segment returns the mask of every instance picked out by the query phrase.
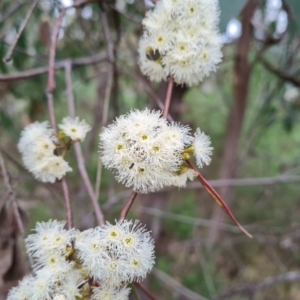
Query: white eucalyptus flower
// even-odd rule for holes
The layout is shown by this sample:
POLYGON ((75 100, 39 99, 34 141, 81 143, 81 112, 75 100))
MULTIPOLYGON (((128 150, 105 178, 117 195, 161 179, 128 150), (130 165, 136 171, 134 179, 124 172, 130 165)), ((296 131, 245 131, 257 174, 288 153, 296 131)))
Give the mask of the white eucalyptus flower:
POLYGON ((56 139, 53 134, 48 122, 36 122, 25 127, 21 134, 20 140, 18 144, 18 148, 22 156, 22 159, 25 166, 34 176, 38 181, 54 183, 56 180, 60 180, 68 172, 72 171, 72 170, 67 161, 64 160, 62 156, 58 156, 55 154, 56 144, 55 146, 56 139))
POLYGON ((183 161, 181 154, 185 147, 191 143, 193 139, 189 132, 191 128, 174 123, 169 123, 161 116, 161 111, 151 111, 146 109, 142 111, 134 110, 128 114, 120 117, 115 122, 104 129, 100 136, 100 148, 101 156, 104 166, 115 171, 117 180, 123 183, 127 187, 132 187, 136 191, 143 193, 154 191, 173 184, 173 174, 176 172, 183 161))
POLYGON ((98 287, 93 290, 92 300, 125 300, 129 299, 129 297, 130 289, 129 289, 125 287, 118 289, 120 288, 106 286, 98 287))
POLYGON ((85 139, 86 135, 91 129, 90 125, 87 124, 85 120, 80 120, 79 117, 72 118, 70 117, 65 117, 62 121, 62 123, 58 125, 61 130, 74 141, 82 141, 85 139))
POLYGON ((221 47, 221 40, 218 31, 219 13, 218 6, 218 2, 214 0, 162 0, 157 2, 153 10, 148 12, 143 20, 144 32, 139 45, 139 62, 141 70, 144 75, 148 76, 151 81, 158 81, 165 80, 170 76, 174 77, 175 82, 179 84, 185 84, 189 86, 196 85, 212 72, 215 71, 222 58, 221 47))
POLYGON ((210 157, 212 153, 213 147, 209 146, 211 145, 210 137, 205 134, 198 128, 195 134, 195 138, 193 143, 195 154, 197 164, 199 168, 202 168, 204 164, 205 165, 209 165, 211 161, 211 157, 210 157))

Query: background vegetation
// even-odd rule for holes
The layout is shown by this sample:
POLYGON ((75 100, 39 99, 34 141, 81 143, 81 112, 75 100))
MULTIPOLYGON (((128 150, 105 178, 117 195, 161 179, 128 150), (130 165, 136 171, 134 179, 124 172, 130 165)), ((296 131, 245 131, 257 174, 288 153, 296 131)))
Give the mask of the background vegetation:
MULTIPOLYGON (((243 235, 219 209, 197 182, 190 183, 186 189, 173 189, 147 195, 139 195, 130 215, 147 223, 156 240, 156 268, 145 284, 159 299, 257 299, 300 300, 300 203, 299 199, 300 165, 300 54, 299 56, 300 0, 271 1, 247 0, 220 0, 221 12, 220 28, 224 42, 224 58, 217 73, 195 88, 176 87, 170 112, 175 120, 200 128, 211 137, 214 150, 212 164, 202 171, 225 199, 238 219, 255 237, 250 239, 243 235)), ((67 11, 62 23, 56 50, 56 88, 54 92, 55 110, 58 121, 68 114, 67 101, 67 67, 72 66, 71 76, 77 115, 85 119, 93 128, 83 145, 85 162, 92 184, 96 182, 98 163, 98 137, 101 127, 132 108, 158 108, 158 100, 164 101, 166 83, 152 84, 141 75, 138 67, 137 44, 142 32, 141 21, 147 8, 141 0, 85 3, 67 11), (107 122, 103 114, 103 103, 109 78, 113 78, 107 122), (110 39, 105 33, 104 20, 108 20, 110 39), (113 58, 108 50, 111 42, 113 46, 113 58)), ((30 122, 48 119, 46 91, 49 53, 51 39, 61 7, 74 4, 57 1, 39 1, 13 52, 10 63, 3 62, 32 2, 1 0, 0 8, 0 147, 28 232, 36 222, 52 218, 65 219, 64 205, 60 183, 44 184, 36 181, 23 167, 16 147, 20 132, 30 122)), ((3 182, 0 182, 0 289, 4 300, 7 289, 28 270, 21 268, 16 257, 22 252, 22 243, 17 245, 18 233, 7 201, 8 194, 3 182)), ((74 153, 70 150, 69 159, 74 171, 67 175, 76 227, 83 229, 96 225, 92 207, 78 171, 74 153)), ((131 192, 118 184, 110 172, 102 170, 99 202, 108 221, 118 217, 131 192)))

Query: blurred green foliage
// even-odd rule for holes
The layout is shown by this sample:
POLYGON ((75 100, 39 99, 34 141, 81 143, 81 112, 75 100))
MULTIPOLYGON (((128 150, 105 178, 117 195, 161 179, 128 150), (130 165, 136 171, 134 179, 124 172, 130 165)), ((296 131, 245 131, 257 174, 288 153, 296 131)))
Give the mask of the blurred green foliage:
MULTIPOLYGON (((166 242, 157 254, 157 268, 161 269, 192 290, 210 299, 212 292, 217 294, 227 289, 278 274, 283 270, 300 270, 299 237, 293 234, 299 227, 299 183, 235 187, 231 210, 243 224, 249 224, 255 238, 250 240, 238 233, 222 232, 222 241, 213 249, 206 249, 208 228, 177 221, 165 216, 161 219, 166 236, 166 242), (290 245, 285 241, 289 237, 290 245), (208 282, 214 283, 210 288, 208 282)), ((300 158, 300 97, 288 100, 285 95, 292 87, 257 63, 252 69, 247 111, 240 144, 238 178, 274 177, 284 174, 298 175, 300 158)), ((218 177, 226 135, 226 127, 232 104, 234 76, 233 69, 236 46, 234 43, 224 46, 224 60, 216 74, 203 82, 201 86, 188 89, 180 106, 182 123, 190 124, 194 128, 198 127, 211 136, 214 151, 212 165, 203 169, 203 174, 210 179, 218 177)), ((47 74, 33 78, 0 84, 0 99, 1 147, 21 165, 21 161, 16 147, 21 129, 31 121, 48 119, 46 97, 47 74)), ((96 134, 86 140, 83 146, 87 169, 93 183, 96 179, 98 159, 98 135, 101 129, 101 106, 96 105, 104 99, 106 68, 97 64, 91 66, 75 68, 72 73, 73 87, 77 114, 91 125, 97 124, 96 134)), ((46 26, 53 27, 55 15, 54 9, 47 12, 39 6, 18 42, 12 63, 6 65, 0 59, 0 68, 2 75, 47 65, 49 47, 46 26)), ((37 182, 21 166, 11 172, 18 188, 18 193, 28 208, 30 223, 28 228, 33 228, 35 221, 53 218, 64 218, 64 207, 59 183, 49 186, 37 182)), ((56 59, 83 57, 103 51, 105 47, 97 5, 93 5, 91 18, 85 20, 78 11, 79 20, 70 18, 64 28, 64 37, 58 40, 56 59)), ((171 192, 167 210, 175 214, 204 219, 210 219, 214 203, 203 190, 185 190, 171 192)), ((297 38, 296 25, 300 28, 300 0, 287 0, 294 12, 294 21, 289 24, 289 38, 266 53, 266 58, 279 68, 286 69, 292 74, 299 72, 299 56, 295 57, 293 63, 289 62, 297 38)), ((140 82, 119 69, 119 92, 115 101, 121 115, 133 108, 156 107, 140 82)), ((120 15, 121 35, 117 52, 118 62, 127 69, 138 74, 136 53, 137 41, 141 26, 120 15)), ((83 217, 90 218, 91 208, 79 175, 74 154, 72 149, 67 156, 74 170, 67 178, 77 223, 84 227, 83 217)), ((55 110, 58 123, 67 113, 67 101, 64 69, 56 72, 55 110)), ((238 15, 246 0, 220 0, 221 12, 220 31, 224 32, 229 20, 238 15)), ((100 203, 105 203, 110 196, 124 190, 107 170, 103 170, 101 186, 100 203)), ((8 35, 17 31, 27 7, 23 6, 19 11, 0 26, 0 33, 8 35)), ((285 299, 297 300, 294 289, 280 286, 268 294, 261 293, 256 299, 285 299), (278 298, 266 298, 275 294, 278 298)), ((175 299, 164 285, 156 282, 153 286, 166 300, 175 299)), ((138 5, 128 6, 128 14, 141 18, 144 12, 138 5)), ((1 38, 0 43, 0 58, 4 57, 9 47, 1 38)), ((255 58, 261 44, 253 42, 251 52, 251 62, 255 58)), ((112 104, 109 113, 109 123, 115 118, 116 112, 112 104)), ((111 222, 117 214, 113 211, 106 215, 111 222)), ((4 1, 3 12, 11 1, 4 1)), ((274 23, 270 27, 274 32, 274 23)))

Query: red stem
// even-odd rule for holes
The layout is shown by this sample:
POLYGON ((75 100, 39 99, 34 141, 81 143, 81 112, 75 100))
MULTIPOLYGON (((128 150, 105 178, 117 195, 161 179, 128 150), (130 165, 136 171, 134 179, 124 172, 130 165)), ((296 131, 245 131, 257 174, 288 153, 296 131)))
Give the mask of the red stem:
POLYGON ((188 164, 193 170, 197 172, 197 178, 198 178, 200 182, 206 190, 212 197, 219 206, 222 207, 229 216, 233 221, 239 228, 241 231, 249 237, 252 238, 252 235, 245 229, 242 226, 237 220, 232 213, 230 209, 221 197, 213 188, 209 183, 194 166, 190 161, 187 161, 188 164))
POLYGON ((157 300, 157 298, 146 288, 143 284, 138 282, 134 282, 134 284, 138 286, 149 298, 153 300, 157 300))
MULTIPOLYGON (((93 190, 91 182, 85 166, 84 157, 82 152, 81 143, 74 143, 76 158, 78 166, 79 171, 85 187, 93 206, 94 212, 96 216, 97 221, 100 226, 105 223, 103 214, 98 202, 95 194, 93 190)), ((73 90, 72 80, 72 76, 71 72, 72 68, 71 62, 67 62, 65 68, 65 74, 67 89, 67 96, 68 104, 69 114, 73 119, 75 116, 75 108, 73 90)))
POLYGON ((120 215, 119 221, 122 222, 126 217, 135 199, 137 195, 137 192, 132 192, 131 196, 125 207, 123 209, 120 215))
POLYGON ((79 170, 86 189, 87 191, 93 206, 94 211, 97 219, 97 221, 100 226, 104 224, 104 217, 101 209, 97 200, 89 177, 85 166, 82 150, 81 145, 77 142, 74 146, 75 148, 75 152, 79 170))
POLYGON ((72 214, 71 205, 70 201, 68 188, 65 177, 63 177, 62 180, 63 196, 64 194, 65 203, 67 214, 67 225, 68 229, 71 229, 73 227, 72 218, 72 214))
MULTIPOLYGON (((48 82, 47 89, 47 95, 48 111, 52 129, 55 135, 57 136, 56 122, 53 97, 53 92, 55 88, 55 78, 54 80, 55 65, 56 45, 60 28, 62 23, 63 18, 67 10, 62 9, 56 23, 56 26, 53 33, 50 49, 49 60, 48 82)), ((62 186, 65 203, 67 214, 67 223, 68 229, 71 229, 73 225, 72 222, 72 214, 71 205, 67 183, 64 176, 62 179, 62 186)))
POLYGON ((60 30, 63 18, 66 12, 66 9, 62 9, 56 23, 53 34, 50 47, 49 62, 49 72, 47 90, 48 93, 53 93, 53 92, 55 88, 55 82, 54 73, 55 65, 56 47, 57 41, 59 34, 59 30, 60 30))
POLYGON ((167 119, 167 117, 168 115, 171 102, 171 100, 172 92, 174 83, 174 79, 172 76, 169 80, 168 84, 168 88, 167 90, 165 102, 163 114, 163 118, 167 119))

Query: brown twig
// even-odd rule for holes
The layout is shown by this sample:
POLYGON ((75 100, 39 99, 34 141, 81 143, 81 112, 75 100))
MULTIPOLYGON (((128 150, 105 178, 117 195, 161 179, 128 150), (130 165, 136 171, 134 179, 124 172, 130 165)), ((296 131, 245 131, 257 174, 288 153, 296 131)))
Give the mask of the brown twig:
POLYGON ((163 282, 163 284, 174 292, 174 291, 183 296, 184 299, 195 300, 208 300, 208 299, 190 290, 184 286, 179 282, 164 272, 154 267, 152 272, 159 280, 163 282))
POLYGON ((71 61, 67 61, 65 65, 65 72, 66 88, 66 92, 68 100, 68 104, 69 114, 72 118, 75 118, 76 114, 75 113, 75 104, 73 91, 72 74, 72 65, 71 61))
MULTIPOLYGON (((72 67, 77 67, 96 64, 96 63, 101 62, 107 60, 107 56, 106 53, 102 52, 100 53, 92 56, 73 59, 62 60, 56 63, 55 62, 54 69, 56 70, 60 69, 65 68, 66 64, 68 61, 71 63, 72 67)), ((23 71, 13 74, 8 74, 6 75, 0 74, 0 82, 6 82, 18 80, 26 79, 40 75, 45 74, 49 72, 49 66, 43 66, 45 67, 40 67, 23 71)))
MULTIPOLYGON (((209 180, 211 187, 222 187, 226 186, 233 187, 243 187, 252 186, 256 187, 261 186, 267 186, 272 185, 283 184, 300 183, 300 176, 280 175, 279 176, 271 177, 246 178, 238 179, 229 179, 213 180, 209 180)), ((109 197, 107 201, 103 206, 104 211, 107 211, 120 201, 127 198, 130 194, 130 190, 123 190, 116 194, 109 197)), ((197 182, 188 183, 186 189, 203 189, 204 187, 197 182)), ((171 186, 160 190, 160 192, 168 192, 174 190, 171 186)))
POLYGON ((157 298, 145 287, 142 283, 138 282, 134 282, 134 284, 140 288, 149 298, 153 300, 157 300, 157 298))
POLYGON ((55 66, 56 46, 59 34, 59 33, 62 23, 63 18, 66 12, 66 8, 63 8, 60 12, 59 16, 56 22, 56 23, 52 37, 51 45, 50 46, 49 65, 49 72, 47 89, 47 93, 53 93, 53 92, 55 88, 55 81, 54 74, 55 66))
POLYGON ((237 289, 229 291, 221 295, 214 298, 212 299, 217 300, 222 300, 238 295, 249 295, 253 297, 255 293, 268 288, 275 285, 286 282, 293 282, 300 281, 300 272, 290 272, 283 274, 276 277, 270 277, 258 284, 255 284, 247 285, 237 289))
POLYGON ((288 74, 285 70, 277 68, 270 63, 265 59, 261 57, 260 56, 259 60, 264 67, 270 72, 277 76, 278 77, 283 80, 291 83, 297 87, 299 88, 300 86, 300 79, 297 78, 297 76, 288 74))
MULTIPOLYGON (((55 135, 57 135, 56 121, 54 107, 53 94, 55 87, 54 73, 56 49, 56 44, 58 37, 59 29, 60 29, 63 17, 66 11, 64 8, 60 13, 53 33, 52 40, 50 48, 49 63, 48 82, 46 94, 47 94, 48 112, 52 129, 55 135)), ((72 212, 67 183, 64 176, 62 182, 62 186, 65 203, 67 214, 67 219, 68 229, 72 228, 72 212)))
MULTIPOLYGON (((222 156, 222 163, 219 170, 219 175, 220 179, 235 178, 238 167, 238 155, 239 143, 241 136, 243 126, 245 121, 251 78, 253 67, 250 63, 251 45, 254 35, 254 29, 252 23, 252 19, 262 0, 248 0, 240 13, 240 18, 242 26, 242 33, 237 43, 234 66, 233 95, 233 100, 230 106, 230 112, 228 116, 228 121, 226 127, 226 133, 225 144, 222 156)), ((227 187, 225 187, 219 190, 220 195, 230 204, 233 198, 233 190, 227 187)), ((211 248, 217 241, 219 237, 219 232, 216 228, 212 228, 208 234, 210 242, 209 243, 211 248)), ((216 205, 213 212, 212 220, 222 221, 224 217, 223 213, 216 205)))
MULTIPOLYGON (((22 54, 31 58, 35 60, 36 61, 43 63, 47 63, 48 62, 48 58, 45 59, 42 55, 34 54, 26 51, 25 49, 18 46, 15 46, 14 51, 15 52, 22 54)), ((9 43, 3 39, 0 38, 0 42, 4 44, 4 45, 11 46, 12 44, 13 43, 9 43)), ((7 74, 8 76, 11 74, 7 74)))
POLYGON ((2 16, 0 16, 0 23, 2 23, 14 13, 20 9, 21 7, 27 3, 29 3, 26 1, 16 1, 16 2, 12 4, 2 16))
POLYGON ((51 125, 56 136, 57 134, 57 130, 56 126, 55 113, 54 109, 53 94, 55 87, 55 73, 54 75, 55 70, 55 66, 56 46, 58 37, 63 18, 67 10, 63 9, 62 9, 56 23, 52 37, 51 45, 50 46, 49 64, 48 71, 48 81, 46 94, 47 94, 48 111, 51 125))
POLYGON ((133 288, 132 289, 134 295, 136 299, 137 300, 141 300, 141 298, 137 290, 135 285, 133 284, 129 285, 133 288))
POLYGON ((167 119, 171 102, 172 92, 174 83, 174 79, 172 76, 169 80, 168 85, 166 96, 164 108, 163 113, 163 118, 167 119))
POLYGON ((89 4, 93 3, 97 3, 99 1, 97 0, 81 0, 83 1, 78 1, 74 4, 73 4, 70 6, 66 7, 66 9, 73 8, 81 8, 86 5, 89 4))
POLYGON ((48 112, 51 125, 53 131, 56 136, 57 136, 57 132, 56 123, 54 107, 53 94, 51 92, 47 92, 47 96, 48 112))
POLYGON ((14 49, 19 39, 27 24, 38 2, 38 0, 34 0, 22 24, 21 25, 14 41, 10 47, 4 59, 2 60, 6 63, 7 63, 11 60, 14 49))
POLYGON ((9 175, 6 169, 4 161, 0 151, 0 166, 3 178, 4 183, 8 191, 9 195, 9 200, 12 204, 15 217, 17 223, 18 229, 21 235, 24 236, 25 232, 21 217, 16 199, 16 196, 14 191, 11 186, 9 178, 9 175))
POLYGON ((137 192, 132 192, 132 193, 129 200, 123 209, 120 215, 119 221, 122 222, 126 217, 135 199, 137 195, 137 192))
MULTIPOLYGON (((101 130, 106 124, 108 119, 109 105, 112 91, 113 87, 113 83, 115 70, 115 62, 114 45, 107 18, 106 12, 101 9, 101 20, 107 46, 107 52, 109 60, 109 65, 107 82, 105 90, 105 94, 104 98, 102 116, 101 126, 101 130)), ((97 172, 95 188, 95 192, 97 201, 98 201, 100 193, 101 184, 102 170, 102 160, 98 157, 97 172)))
POLYGON ((92 185, 86 170, 83 156, 81 147, 79 143, 77 143, 73 146, 75 147, 75 152, 77 160, 79 170, 85 186, 87 190, 89 196, 92 203, 97 220, 97 221, 99 225, 103 225, 104 223, 104 217, 98 202, 94 193, 92 185))
MULTIPOLYGON (((128 68, 125 68, 123 64, 117 63, 118 67, 118 69, 125 73, 131 77, 137 82, 141 83, 144 89, 149 95, 156 103, 159 108, 163 111, 164 109, 164 105, 161 100, 160 98, 152 87, 152 86, 147 83, 141 76, 139 76, 128 70, 128 68)), ((172 118, 169 113, 168 117, 168 121, 173 121, 173 118, 172 118)), ((0 77, 0 82, 1 80, 1 75, 0 77)))
POLYGON ((67 183, 65 177, 63 177, 62 180, 62 185, 63 193, 65 201, 65 203, 67 214, 67 225, 68 229, 71 229, 73 226, 71 204, 69 196, 69 193, 67 183))
MULTIPOLYGON (((85 187, 92 203, 95 214, 99 225, 104 225, 104 217, 101 209, 98 202, 95 194, 93 190, 91 182, 86 169, 83 155, 81 146, 78 142, 74 144, 75 149, 75 153, 79 171, 85 187)), ((65 65, 65 75, 67 88, 67 95, 68 103, 69 115, 74 118, 75 116, 75 109, 73 91, 71 73, 71 66, 70 62, 65 65)))
MULTIPOLYGON (((226 223, 217 223, 209 219, 205 219, 192 217, 190 216, 173 213, 155 208, 151 207, 139 207, 136 211, 158 218, 166 219, 184 223, 193 225, 195 228, 196 226, 210 228, 214 226, 223 231, 239 234, 240 230, 237 226, 226 223)), ((254 226, 250 225, 246 227, 253 228, 253 227, 254 226)))

